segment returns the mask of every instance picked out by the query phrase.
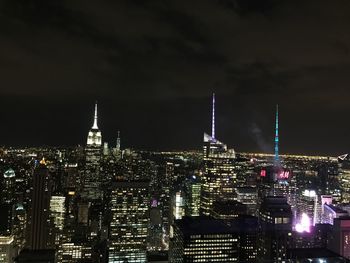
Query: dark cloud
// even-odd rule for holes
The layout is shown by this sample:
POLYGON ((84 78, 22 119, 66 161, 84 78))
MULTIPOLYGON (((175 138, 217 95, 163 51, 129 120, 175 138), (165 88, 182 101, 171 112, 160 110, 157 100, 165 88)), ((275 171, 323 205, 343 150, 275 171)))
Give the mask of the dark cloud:
POLYGON ((218 118, 222 139, 239 150, 266 151, 254 139, 258 133, 265 142, 272 141, 274 105, 278 102, 282 110, 281 131, 282 151, 318 153, 341 153, 350 147, 345 142, 350 127, 344 120, 349 112, 350 56, 350 35, 348 31, 350 4, 347 0, 327 1, 323 0, 295 1, 259 0, 227 0, 163 1, 157 0, 85 1, 44 0, 20 1, 3 0, 0 4, 0 64, 2 111, 6 125, 12 127, 19 125, 18 132, 13 133, 10 128, 2 132, 3 144, 33 144, 83 143, 88 123, 76 123, 75 118, 88 121, 90 105, 96 98, 104 104, 107 140, 112 140, 119 126, 128 131, 123 133, 130 146, 149 148, 194 148, 200 145, 201 132, 209 126, 210 93, 215 91, 221 99, 218 118), (45 122, 40 116, 28 123, 26 108, 35 111, 42 102, 46 110, 47 133, 53 136, 40 136, 36 133, 38 124, 45 122), (76 133, 69 135, 62 129, 61 122, 67 122, 76 133), (32 132, 23 133, 23 124, 32 132), (10 102, 16 105, 14 110, 10 102))

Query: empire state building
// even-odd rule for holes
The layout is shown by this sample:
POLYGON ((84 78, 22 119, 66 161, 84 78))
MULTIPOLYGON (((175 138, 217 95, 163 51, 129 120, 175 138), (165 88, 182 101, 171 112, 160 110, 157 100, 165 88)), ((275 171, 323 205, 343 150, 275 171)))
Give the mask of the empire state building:
POLYGON ((101 180, 100 175, 100 165, 102 146, 101 148, 102 142, 102 136, 101 132, 98 127, 97 120, 98 122, 97 106, 96 102, 95 107, 94 120, 93 125, 88 134, 87 140, 87 144, 85 150, 85 154, 86 158, 85 163, 85 169, 84 190, 82 196, 88 199, 99 199, 101 194, 100 187, 101 180))

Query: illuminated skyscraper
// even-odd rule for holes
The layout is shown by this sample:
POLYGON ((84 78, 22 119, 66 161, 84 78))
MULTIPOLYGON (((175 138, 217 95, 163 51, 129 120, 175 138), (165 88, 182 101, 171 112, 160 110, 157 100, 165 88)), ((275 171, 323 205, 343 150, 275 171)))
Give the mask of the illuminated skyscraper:
POLYGON ((342 203, 350 203, 350 158, 349 154, 345 154, 343 155, 338 157, 338 161, 340 166, 340 186, 342 191, 341 192, 341 197, 342 203))
POLYGON ((3 183, 2 198, 2 202, 10 204, 13 204, 15 201, 15 183, 16 177, 15 179, 15 174, 14 170, 10 168, 11 169, 6 170, 6 171, 3 175, 3 183))
POLYGON ((228 150, 226 145, 215 138, 215 96, 213 93, 212 124, 212 137, 205 133, 204 132, 203 155, 203 159, 204 169, 202 177, 201 214, 210 216, 213 202, 218 199, 228 199, 233 198, 233 187, 235 187, 237 179, 234 171, 235 157, 235 153, 233 149, 228 150))
POLYGON ((254 187, 240 187, 235 189, 236 191, 237 197, 237 201, 247 206, 247 213, 251 215, 257 215, 257 205, 258 193, 256 188, 254 187))
POLYGON ((56 250, 56 257, 58 262, 61 262, 62 258, 62 251, 63 233, 65 214, 65 197, 63 196, 52 196, 50 200, 50 234, 49 232, 50 238, 50 248, 55 248, 56 250))
POLYGON ((304 190, 301 194, 298 199, 297 212, 298 215, 302 215, 304 213, 308 215, 308 217, 312 219, 312 225, 315 225, 318 221, 318 205, 319 207, 318 200, 318 196, 315 190, 304 190))
POLYGON ((272 165, 266 166, 261 169, 258 182, 259 203, 265 196, 282 196, 286 197, 288 202, 291 206, 294 214, 296 213, 296 193, 297 195, 296 186, 296 179, 293 175, 292 171, 284 166, 281 162, 279 154, 279 109, 277 104, 276 107, 275 125, 274 150, 274 162, 272 165))
POLYGON ((26 230, 27 224, 26 225, 27 218, 27 214, 25 209, 22 204, 17 204, 15 207, 14 212, 13 227, 13 231, 15 246, 20 250, 24 248, 25 246, 26 235, 27 229, 26 230))
POLYGON ((0 262, 3 263, 11 263, 13 262, 13 258, 15 255, 14 241, 14 237, 12 236, 0 236, 0 262))
POLYGON ((62 230, 64 226, 65 208, 65 197, 63 196, 52 196, 50 202, 50 216, 53 218, 55 227, 56 227, 61 230, 62 230))
POLYGON ((171 162, 167 162, 161 167, 165 170, 162 171, 163 177, 162 179, 161 177, 161 184, 162 186, 160 192, 160 198, 159 198, 161 213, 162 221, 162 225, 164 236, 164 242, 168 247, 169 239, 170 224, 171 224, 173 220, 171 208, 171 203, 172 181, 174 177, 175 172, 174 169, 174 164, 171 162))
POLYGON ((116 147, 112 150, 114 150, 114 154, 117 159, 121 159, 123 155, 123 153, 121 149, 121 141, 120 132, 119 130, 117 134, 116 147))
POLYGON ((210 217, 184 217, 183 219, 175 221, 173 235, 171 239, 169 251, 169 263, 175 263, 208 262, 217 262, 222 263, 231 262, 252 263, 256 262, 257 250, 257 243, 258 223, 257 218, 248 216, 231 220, 229 224, 222 220, 214 219, 210 217))
POLYGON ((147 237, 149 222, 149 182, 141 181, 119 181, 113 183, 111 193, 110 210, 111 208, 112 219, 110 225, 109 252, 109 257, 108 262, 119 263, 129 262, 140 263, 147 262, 146 256, 147 248, 147 237))
POLYGON ((185 186, 185 214, 188 216, 199 216, 200 214, 200 205, 201 189, 201 185, 199 176, 194 175, 187 178, 186 177, 185 186))
POLYGON ((85 171, 84 190, 82 194, 83 197, 89 199, 97 199, 101 197, 100 185, 101 181, 100 174, 100 162, 102 151, 102 136, 97 124, 98 120, 97 108, 97 104, 96 102, 95 107, 94 120, 93 125, 88 134, 87 141, 87 145, 85 149, 86 158, 85 171))
POLYGON ((87 145, 90 146, 96 146, 100 147, 102 144, 102 137, 101 132, 98 127, 98 120, 97 105, 97 101, 95 104, 94 120, 93 125, 88 134, 87 141, 87 145))
POLYGON ((172 197, 172 207, 173 209, 172 214, 173 212, 172 218, 177 219, 181 219, 185 214, 185 206, 184 193, 181 191, 176 191, 172 197))

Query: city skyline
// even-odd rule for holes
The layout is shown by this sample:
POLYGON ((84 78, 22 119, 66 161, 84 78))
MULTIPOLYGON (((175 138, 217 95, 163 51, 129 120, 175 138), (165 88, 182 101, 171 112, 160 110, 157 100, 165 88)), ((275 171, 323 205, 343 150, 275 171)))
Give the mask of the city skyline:
MULTIPOLYGON (((276 108, 271 107, 270 119, 264 116, 263 124, 266 129, 264 129, 256 123, 251 123, 244 134, 245 130, 242 130, 242 127, 236 127, 238 136, 252 141, 243 143, 241 148, 240 140, 235 143, 234 138, 228 136, 228 132, 220 126, 227 124, 229 118, 228 114, 222 111, 221 101, 215 103, 215 96, 219 96, 219 98, 225 102, 226 98, 219 94, 212 92, 208 98, 205 98, 206 105, 205 114, 200 115, 209 119, 200 119, 204 132, 219 130, 219 139, 228 142, 230 148, 238 148, 237 152, 254 152, 259 153, 274 154, 276 150, 275 140, 276 124, 276 108), (218 125, 215 120, 214 127, 213 123, 214 113, 215 118, 219 120, 218 125), (216 109, 218 104, 219 111, 216 109)), ((106 108, 104 104, 99 102, 99 108, 102 108, 103 113, 99 112, 99 118, 103 133, 108 135, 104 137, 102 142, 107 142, 110 146, 114 146, 120 129, 126 127, 123 131, 123 147, 144 150, 166 151, 169 150, 200 150, 201 137, 200 134, 194 134, 199 137, 194 137, 192 132, 192 141, 178 145, 178 139, 166 137, 165 143, 152 145, 147 144, 149 140, 142 140, 143 138, 134 137, 136 143, 130 139, 129 128, 127 124, 134 121, 125 120, 124 116, 119 115, 124 122, 123 125, 118 126, 118 123, 111 123, 111 117, 106 112, 106 108), (174 140, 175 145, 167 144, 170 140, 174 140), (108 126, 113 126, 117 128, 108 130, 108 126), (136 144, 141 142, 147 145, 138 145, 136 144)), ((56 119, 52 119, 55 126, 46 126, 45 129, 41 129, 41 134, 45 134, 46 136, 32 140, 28 143, 24 142, 30 138, 16 140, 23 143, 1 144, 7 147, 38 147, 45 146, 56 147, 61 145, 72 147, 85 144, 85 138, 76 132, 74 132, 75 142, 69 137, 55 139, 51 137, 50 129, 58 129, 61 127, 56 119)), ((343 144, 344 151, 316 151, 311 148, 305 148, 305 151, 300 151, 293 149, 288 151, 288 146, 292 144, 288 138, 283 138, 282 141, 282 155, 289 154, 306 154, 330 156, 336 156, 347 153, 346 149, 343 144)), ((85 105, 90 109, 79 109, 79 114, 83 115, 78 117, 80 125, 85 125, 78 130, 83 129, 82 133, 86 132, 85 126, 89 127, 95 125, 97 100, 95 100, 89 105, 85 105)), ((57 118, 72 119, 72 125, 78 125, 72 118, 76 113, 73 113, 67 116, 56 115, 57 118)), ((169 120, 166 120, 162 123, 156 123, 160 127, 164 124, 169 124, 169 120)), ((189 130, 185 126, 183 130, 178 130, 181 135, 184 135, 184 131, 189 130)), ((172 133, 168 126, 162 126, 167 132, 172 133)), ((282 137, 289 134, 285 131, 282 131, 282 137)), ((141 124, 145 124, 148 120, 141 120, 141 124)), ((109 102, 106 107, 114 107, 109 102)), ((61 107, 66 105, 61 105, 55 104, 55 107, 61 107)), ((39 131, 33 124, 32 129, 39 131)), ((239 116, 240 120, 244 119, 244 116, 239 116)), ((139 123, 139 119, 135 119, 136 123, 139 123)), ((50 115, 44 112, 47 118, 50 115)), ((35 122, 35 119, 31 119, 30 122, 35 122)), ((334 149, 339 149, 340 147, 335 146, 334 149)), ((10 133, 14 130, 8 129, 10 133)), ((297 148, 298 144, 293 146, 297 148)), ((293 134, 290 135, 295 139, 293 134)), ((286 121, 282 118, 282 122, 286 121)), ((163 132, 160 129, 159 133, 163 132)), ((276 107, 276 105, 270 105, 276 107)))
POLYGON ((0 12, 4 28, 0 44, 2 55, 0 62, 2 81, 0 96, 2 123, 5 128, 0 131, 0 145, 12 146, 69 145, 84 144, 83 132, 89 128, 90 106, 97 98, 101 105, 101 128, 106 135, 106 140, 112 142, 118 130, 122 131, 124 144, 133 148, 161 150, 178 149, 199 149, 202 130, 209 131, 208 101, 213 91, 218 97, 217 135, 238 151, 273 152, 273 106, 278 103, 281 109, 281 153, 294 153, 338 155, 349 151, 350 143, 347 139, 350 127, 345 120, 350 108, 348 102, 350 40, 346 36, 350 5, 343 1, 284 1, 228 0, 216 2, 205 0, 200 2, 170 1, 166 4, 160 1, 126 1, 93 3, 84 1, 74 3, 33 1, 32 3, 3 1, 0 12), (143 134, 147 141, 140 138, 139 134, 143 134))
POLYGON ((350 5, 349 0, 218 0, 119 0, 115 1, 63 0, 2 0, 0 4, 0 190, 0 263, 196 263, 200 262, 279 263, 319 262, 350 263, 350 103, 350 36, 348 32, 350 5))

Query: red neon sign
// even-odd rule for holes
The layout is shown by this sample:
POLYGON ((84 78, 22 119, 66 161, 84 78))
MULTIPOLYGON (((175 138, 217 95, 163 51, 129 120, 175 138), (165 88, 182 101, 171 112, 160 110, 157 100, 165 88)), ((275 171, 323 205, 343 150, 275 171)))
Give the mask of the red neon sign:
POLYGON ((290 173, 289 171, 281 171, 278 175, 278 179, 289 179, 290 173))

